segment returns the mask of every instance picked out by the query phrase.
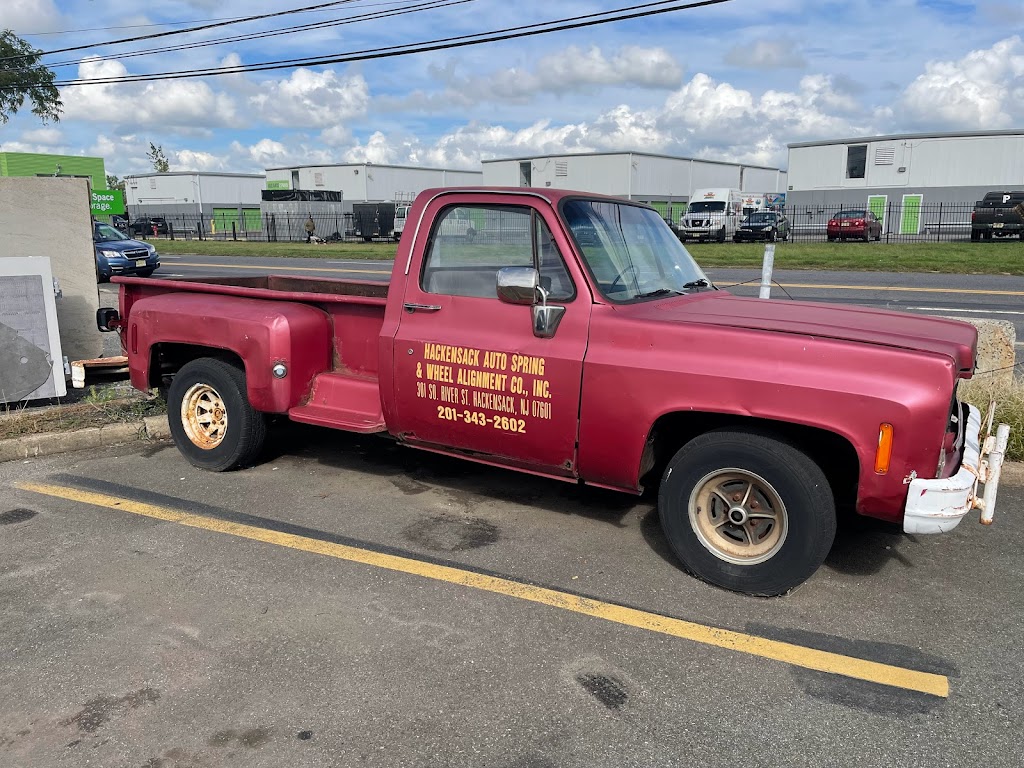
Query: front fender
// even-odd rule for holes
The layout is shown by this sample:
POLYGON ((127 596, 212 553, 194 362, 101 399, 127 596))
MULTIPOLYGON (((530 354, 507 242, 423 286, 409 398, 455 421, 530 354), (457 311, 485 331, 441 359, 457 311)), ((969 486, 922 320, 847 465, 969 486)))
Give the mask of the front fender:
POLYGON ((152 350, 157 344, 178 344, 233 352, 241 359, 245 367, 249 400, 256 410, 273 413, 284 413, 308 397, 314 375, 331 367, 333 330, 328 315, 315 307, 299 303, 177 292, 141 298, 132 305, 126 329, 130 376, 133 386, 143 390, 150 386, 152 350), (279 363, 287 367, 287 375, 280 379, 273 377, 272 368, 279 363))

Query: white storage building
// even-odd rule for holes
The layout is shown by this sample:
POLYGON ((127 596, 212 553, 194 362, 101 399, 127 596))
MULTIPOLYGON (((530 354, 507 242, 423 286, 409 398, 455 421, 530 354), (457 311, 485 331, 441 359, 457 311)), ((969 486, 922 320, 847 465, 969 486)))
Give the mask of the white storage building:
POLYGON ((347 163, 343 164, 282 167, 266 169, 266 188, 281 190, 321 190, 341 192, 347 209, 355 202, 409 200, 424 189, 434 187, 477 186, 483 183, 481 171, 473 171, 364 163, 347 163))
POLYGON ((266 178, 263 174, 199 172, 169 172, 130 175, 125 180, 126 203, 129 216, 134 219, 143 216, 193 217, 200 216, 204 219, 223 218, 233 211, 236 218, 241 210, 255 210, 257 219, 266 178))
POLYGON ((919 133, 840 139, 789 144, 787 205, 791 207, 814 206, 866 206, 869 200, 885 199, 885 204, 902 205, 906 197, 920 206, 955 205, 969 208, 988 191, 1024 189, 1024 130, 1004 130, 955 133, 919 133))
POLYGON ((483 161, 483 183, 487 185, 546 187, 577 190, 620 197, 650 203, 666 217, 676 222, 694 190, 704 188, 730 188, 752 193, 784 193, 787 184, 785 171, 771 167, 639 152, 599 152, 589 153, 543 155, 483 161))

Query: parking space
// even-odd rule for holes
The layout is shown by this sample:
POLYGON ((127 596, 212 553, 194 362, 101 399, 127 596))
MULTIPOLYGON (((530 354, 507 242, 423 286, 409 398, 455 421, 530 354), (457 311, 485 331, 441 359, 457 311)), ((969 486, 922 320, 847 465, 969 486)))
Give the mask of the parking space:
POLYGON ((407 450, 383 440, 282 424, 274 433, 275 452, 251 470, 219 475, 195 471, 168 445, 0 465, 0 481, 7 487, 0 520, 0 641, 9 660, 0 670, 0 764, 24 766, 96 765, 195 766, 401 765, 566 766, 793 764, 894 764, 993 765, 1017 749, 1010 718, 1023 704, 1015 674, 1021 616, 1021 488, 1004 486, 994 529, 968 521, 948 536, 911 538, 873 522, 846 523, 824 569, 792 595, 765 601, 704 586, 678 569, 661 535, 652 501, 532 478, 407 450))

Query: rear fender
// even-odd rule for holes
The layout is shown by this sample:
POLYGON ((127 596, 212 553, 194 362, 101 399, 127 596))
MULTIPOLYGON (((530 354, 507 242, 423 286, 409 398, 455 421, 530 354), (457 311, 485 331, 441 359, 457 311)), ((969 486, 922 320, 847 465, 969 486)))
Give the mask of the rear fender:
POLYGON ((140 390, 150 387, 152 352, 157 345, 185 345, 195 350, 194 358, 204 350, 224 350, 235 354, 245 366, 249 401, 261 412, 284 413, 308 397, 314 376, 330 368, 333 332, 329 316, 319 308, 299 303, 260 300, 238 297, 174 292, 141 298, 132 305, 124 338, 132 384, 140 390), (275 376, 272 370, 279 364, 286 368, 282 379, 275 376))

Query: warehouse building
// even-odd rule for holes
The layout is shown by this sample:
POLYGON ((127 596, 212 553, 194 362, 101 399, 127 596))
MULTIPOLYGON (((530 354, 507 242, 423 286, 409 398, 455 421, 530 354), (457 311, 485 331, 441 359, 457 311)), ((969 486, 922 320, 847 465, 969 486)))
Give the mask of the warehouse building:
POLYGON ((1024 189, 1024 130, 1006 130, 957 133, 919 133, 843 139, 789 144, 787 205, 792 206, 866 206, 871 197, 874 206, 915 202, 920 205, 971 205, 988 191, 1024 189))
POLYGON ((544 155, 483 161, 483 181, 485 185, 535 187, 577 190, 626 198, 652 204, 666 218, 676 222, 694 190, 706 188, 730 188, 753 194, 783 195, 787 184, 785 172, 777 168, 639 152, 599 152, 591 153, 544 155))
POLYGON ((229 228, 232 221, 241 226, 245 222, 251 225, 244 227, 259 229, 261 193, 265 185, 265 176, 260 174, 203 172, 168 172, 130 175, 124 180, 128 216, 133 219, 155 216, 184 221, 216 221, 229 228))
POLYGON ((423 189, 435 187, 476 186, 483 183, 481 171, 473 171, 364 163, 347 163, 343 164, 296 166, 271 168, 266 169, 266 189, 271 190, 303 190, 340 192, 349 212, 355 202, 410 200, 423 189))

